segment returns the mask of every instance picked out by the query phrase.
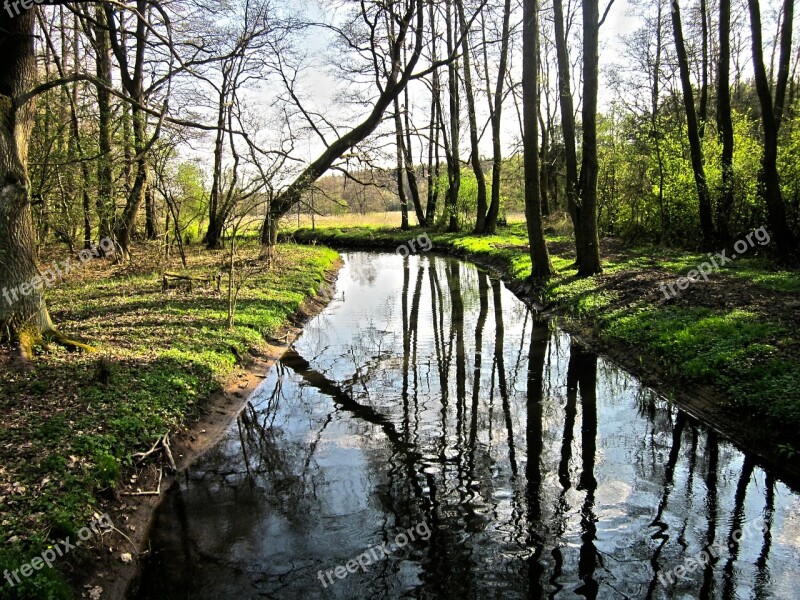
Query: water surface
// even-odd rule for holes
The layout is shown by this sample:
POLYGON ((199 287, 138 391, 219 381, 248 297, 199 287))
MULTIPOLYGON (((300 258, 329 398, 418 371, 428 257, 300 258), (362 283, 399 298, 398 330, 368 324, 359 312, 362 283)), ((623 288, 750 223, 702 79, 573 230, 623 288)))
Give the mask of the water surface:
POLYGON ((498 280, 466 263, 444 257, 348 253, 338 281, 336 299, 318 316, 264 382, 221 444, 188 470, 159 511, 152 539, 153 551, 134 599, 299 598, 800 598, 800 495, 723 439, 697 423, 616 366, 571 342, 570 337, 537 317, 498 280))

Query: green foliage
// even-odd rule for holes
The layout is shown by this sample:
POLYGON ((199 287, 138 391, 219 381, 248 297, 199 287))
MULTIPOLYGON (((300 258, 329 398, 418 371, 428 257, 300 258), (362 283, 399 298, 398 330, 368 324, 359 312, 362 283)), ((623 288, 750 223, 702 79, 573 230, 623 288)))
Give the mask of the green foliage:
MULTIPOLYGON (((0 586, 0 600, 70 600, 73 595, 70 587, 59 571, 45 566, 42 570, 34 572, 32 576, 26 578, 19 575, 21 582, 17 584, 12 575, 12 580, 16 583, 13 587, 4 580, 0 586)), ((38 554, 25 554, 18 548, 5 549, 0 547, 0 573, 7 571, 11 574, 38 554)))

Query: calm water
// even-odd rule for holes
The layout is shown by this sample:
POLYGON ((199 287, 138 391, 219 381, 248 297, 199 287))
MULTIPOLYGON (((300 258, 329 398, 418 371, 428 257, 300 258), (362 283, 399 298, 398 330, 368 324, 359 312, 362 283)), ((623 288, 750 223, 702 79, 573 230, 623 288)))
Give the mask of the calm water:
POLYGON ((316 318, 262 385, 224 441, 187 472, 160 510, 152 539, 154 551, 133 599, 357 598, 800 598, 800 496, 733 446, 676 409, 624 371, 571 342, 569 335, 540 320, 496 279, 468 264, 445 258, 349 252, 338 282, 336 300, 316 318))

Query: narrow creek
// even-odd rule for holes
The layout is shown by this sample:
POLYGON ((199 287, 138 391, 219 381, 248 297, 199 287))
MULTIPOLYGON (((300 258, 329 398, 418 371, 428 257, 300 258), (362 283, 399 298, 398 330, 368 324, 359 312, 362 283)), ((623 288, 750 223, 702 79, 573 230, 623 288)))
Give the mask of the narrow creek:
POLYGON ((153 550, 131 599, 383 598, 797 598, 800 569, 800 495, 723 438, 699 424, 618 367, 571 342, 570 336, 535 315, 497 279, 467 263, 444 257, 353 252, 345 254, 335 300, 313 321, 260 387, 224 440, 184 474, 160 508, 151 539, 153 550))

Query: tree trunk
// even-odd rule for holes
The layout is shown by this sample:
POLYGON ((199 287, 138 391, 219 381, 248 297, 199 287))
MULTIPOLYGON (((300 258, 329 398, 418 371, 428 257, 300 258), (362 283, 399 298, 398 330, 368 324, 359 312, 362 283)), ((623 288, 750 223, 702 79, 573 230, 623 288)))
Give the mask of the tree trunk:
POLYGON ((96 72, 98 80, 104 84, 96 87, 98 106, 98 134, 99 154, 97 166, 97 184, 98 192, 96 203, 99 222, 99 237, 104 238, 112 234, 112 224, 115 212, 113 193, 111 122, 112 115, 110 94, 107 89, 113 85, 112 78, 111 49, 108 29, 106 23, 106 14, 102 7, 98 6, 95 12, 97 23, 95 28, 96 72))
POLYGON ((403 149, 406 177, 408 182, 409 190, 418 224, 421 228, 427 226, 427 220, 423 211, 414 163, 412 147, 410 107, 410 103, 408 87, 406 86, 404 91, 405 99, 404 119, 405 123, 405 142, 402 149, 403 149))
POLYGON ((493 151, 492 186, 490 207, 486 218, 485 233, 492 233, 496 232, 500 206, 500 196, 502 161, 501 130, 504 89, 507 71, 510 35, 511 0, 506 0, 504 7, 500 62, 499 61, 496 87, 494 97, 494 106, 491 116, 493 151))
POLYGON ((687 120, 687 131, 690 148, 692 166, 699 199, 699 212, 702 237, 702 246, 705 251, 713 248, 714 233, 711 201, 704 170, 703 156, 689 68, 688 59, 682 29, 679 0, 672 0, 672 19, 673 31, 683 93, 684 106, 687 120))
POLYGON ((699 107, 699 135, 702 141, 704 137, 706 124, 708 116, 708 84, 709 62, 709 32, 708 21, 707 0, 700 0, 701 24, 701 85, 699 107))
POLYGON ((403 136, 402 119, 400 115, 400 109, 399 102, 396 98, 394 102, 395 113, 394 117, 396 132, 396 179, 401 210, 401 229, 405 231, 409 229, 408 203, 405 191, 404 170, 404 153, 403 149, 404 143, 403 136))
POLYGON ((575 234, 576 262, 579 267, 583 261, 583 248, 579 242, 581 226, 581 213, 578 203, 578 166, 576 142, 576 129, 574 113, 574 104, 571 86, 570 62, 566 37, 563 4, 563 0, 553 0, 555 35, 558 68, 559 92, 565 150, 566 176, 565 190, 568 210, 572 221, 575 234))
MULTIPOLYGON (((460 113, 460 98, 457 61, 451 61, 448 68, 448 75, 450 106, 450 148, 448 154, 448 163, 449 185, 446 201, 446 206, 449 219, 448 232, 457 232, 459 228, 457 210, 461 179, 459 145, 460 129, 459 125, 460 113)), ((451 4, 453 0, 446 0, 446 22, 447 32, 446 36, 448 56, 452 57, 455 52, 455 39, 457 35, 456 26, 453 19, 451 4)))
POLYGON ((146 144, 146 114, 136 107, 132 107, 132 114, 134 141, 134 148, 136 152, 136 171, 133 186, 128 197, 120 220, 115 230, 116 240, 124 254, 128 254, 139 211, 144 201, 149 179, 148 172, 148 167, 145 148, 146 144))
POLYGON ((486 182, 480 159, 479 141, 476 110, 472 80, 472 66, 469 36, 463 0, 455 0, 462 37, 462 62, 467 103, 471 150, 471 162, 477 183, 477 199, 476 222, 474 231, 477 235, 484 233, 486 217, 488 206, 486 182))
MULTIPOLYGON (((440 130, 438 125, 440 100, 440 86, 439 71, 437 68, 432 75, 431 100, 431 109, 428 146, 427 202, 425 218, 427 226, 433 225, 435 221, 436 211, 438 200, 439 152, 439 136, 440 130)), ((429 15, 431 34, 431 57, 434 64, 438 59, 434 3, 429 3, 429 15)))
POLYGON ((597 221, 597 183, 599 171, 597 149, 597 103, 599 83, 599 13, 598 0, 583 0, 583 111, 583 153, 579 186, 580 210, 578 242, 581 260, 578 271, 579 276, 590 276, 602 272, 597 221))
POLYGON ((719 54, 717 92, 717 113, 718 135, 722 145, 721 168, 722 181, 720 199, 717 212, 717 225, 716 229, 719 243, 726 248, 731 240, 730 220, 734 201, 733 163, 734 145, 734 134, 731 113, 730 68, 731 4, 731 0, 720 0, 719 43, 719 54))
POLYGON ((538 22, 539 0, 524 0, 523 9, 523 75, 522 79, 524 115, 524 156, 526 217, 532 266, 531 276, 535 279, 549 279, 552 274, 552 268, 544 235, 542 222, 538 144, 538 108, 539 50, 538 46, 539 26, 538 22))
POLYGON ((55 331, 42 294, 42 279, 36 264, 34 234, 30 198, 30 183, 27 170, 28 146, 33 123, 34 105, 33 100, 20 107, 13 106, 13 98, 27 91, 32 87, 36 73, 34 46, 34 26, 36 11, 36 7, 12 18, 4 11, 0 12, 0 27, 4 32, 4 59, 0 64, 0 289, 0 324, 2 335, 18 346, 21 356, 26 359, 31 358, 33 346, 42 340, 43 335, 55 331))
POLYGON ((782 259, 787 260, 798 253, 797 240, 787 223, 785 206, 779 184, 779 175, 777 169, 778 135, 783 113, 786 88, 788 79, 793 19, 793 0, 784 0, 781 36, 781 53, 778 72, 778 79, 775 86, 775 97, 774 104, 764 64, 760 8, 758 0, 748 0, 751 23, 752 42, 755 83, 761 111, 762 125, 764 132, 764 153, 762 159, 761 180, 771 228, 782 259))

